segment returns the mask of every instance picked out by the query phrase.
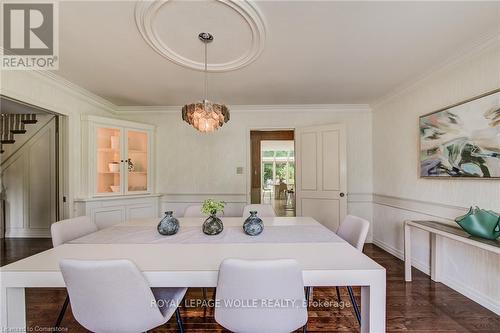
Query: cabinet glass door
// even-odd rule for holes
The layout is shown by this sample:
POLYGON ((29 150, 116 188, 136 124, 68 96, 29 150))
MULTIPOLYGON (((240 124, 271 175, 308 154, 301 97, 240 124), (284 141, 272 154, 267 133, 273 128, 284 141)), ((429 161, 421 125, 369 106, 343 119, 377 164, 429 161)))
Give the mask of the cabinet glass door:
POLYGON ((97 194, 122 194, 121 183, 121 172, 122 168, 121 157, 121 129, 111 128, 98 127, 96 140, 97 144, 97 194))
POLYGON ((148 192, 149 151, 148 153, 149 140, 147 132, 128 130, 127 133, 127 154, 125 166, 127 167, 128 192, 148 192))

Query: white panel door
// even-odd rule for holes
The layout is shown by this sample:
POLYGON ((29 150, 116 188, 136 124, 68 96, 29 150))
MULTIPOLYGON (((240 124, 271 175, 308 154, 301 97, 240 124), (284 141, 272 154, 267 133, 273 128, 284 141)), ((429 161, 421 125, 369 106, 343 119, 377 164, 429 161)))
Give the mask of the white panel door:
POLYGON ((346 189, 347 185, 346 158, 346 132, 344 124, 333 124, 295 129, 296 169, 296 211, 298 216, 311 216, 333 231, 337 230, 339 224, 346 215, 347 209, 346 189))

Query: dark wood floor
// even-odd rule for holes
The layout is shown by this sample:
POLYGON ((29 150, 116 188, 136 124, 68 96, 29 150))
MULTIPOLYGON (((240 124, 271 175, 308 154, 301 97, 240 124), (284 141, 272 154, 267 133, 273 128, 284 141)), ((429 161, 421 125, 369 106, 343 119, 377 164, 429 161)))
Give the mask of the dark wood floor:
MULTIPOLYGON (((435 333, 446 332, 500 332, 500 317, 442 284, 433 282, 425 274, 413 269, 413 282, 409 283, 404 282, 404 269, 403 262, 377 247, 367 243, 364 252, 387 269, 387 332, 431 332, 435 333)), ((332 306, 314 306, 310 307, 308 328, 308 332, 358 332, 359 328, 351 308, 339 309, 336 304, 335 288, 314 288, 314 301, 330 302, 332 306)), ((64 290, 44 289, 27 289, 27 306, 28 326, 35 328, 52 327, 66 294, 64 290)), ((1 241, 0 263, 3 265, 52 247, 49 239, 9 239, 1 241)), ((193 333, 212 332, 227 332, 214 322, 213 309, 200 308, 185 308, 181 310, 187 332, 193 333)), ((86 332, 73 318, 69 310, 62 323, 70 332, 86 332)), ((170 320, 167 324, 153 332, 176 332, 175 320, 170 320)), ((201 292, 198 288, 188 291, 187 300, 201 298, 201 292)), ((343 287, 343 301, 348 301, 346 290, 343 287)), ((354 289, 359 301, 359 288, 354 289)))

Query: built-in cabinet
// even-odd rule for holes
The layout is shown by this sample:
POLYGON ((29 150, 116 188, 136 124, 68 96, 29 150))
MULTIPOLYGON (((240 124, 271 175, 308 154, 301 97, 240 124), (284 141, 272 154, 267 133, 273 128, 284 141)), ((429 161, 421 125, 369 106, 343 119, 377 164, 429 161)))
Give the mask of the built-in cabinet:
POLYGON ((90 217, 93 222, 101 229, 133 219, 154 218, 159 216, 159 195, 150 194, 152 195, 129 196, 117 197, 99 198, 81 199, 75 201, 76 213, 77 216, 85 215, 90 217))
POLYGON ((82 198, 75 200, 76 215, 88 215, 101 228, 123 222, 131 219, 157 217, 159 213, 158 208, 159 195, 155 195, 153 186, 154 164, 154 140, 155 128, 151 125, 116 119, 93 116, 85 116, 83 120, 83 134, 88 147, 83 155, 84 167, 87 171, 84 187, 87 192, 82 198))
POLYGON ((92 196, 127 195, 132 195, 151 193, 151 149, 154 132, 154 127, 149 125, 98 117, 91 117, 88 122, 89 144, 89 154, 90 168, 89 179, 93 187, 91 187, 92 196))

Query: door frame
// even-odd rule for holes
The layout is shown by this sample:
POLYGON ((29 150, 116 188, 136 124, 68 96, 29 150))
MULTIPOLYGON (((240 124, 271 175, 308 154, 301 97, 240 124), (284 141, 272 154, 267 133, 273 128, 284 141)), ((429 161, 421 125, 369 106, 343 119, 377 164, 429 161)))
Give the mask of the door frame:
MULTIPOLYGON (((293 131, 293 140, 295 146, 295 128, 291 127, 248 127, 246 134, 246 148, 247 152, 246 153, 247 159, 246 163, 248 172, 247 171, 246 188, 246 205, 251 203, 252 179, 253 170, 252 167, 252 150, 251 143, 252 145, 251 135, 251 131, 275 132, 282 131, 293 131)), ((273 140, 272 138, 268 140, 273 140)), ((289 140, 288 138, 284 140, 289 140)))
MULTIPOLYGON (((32 103, 4 94, 0 94, 0 99, 4 99, 23 105, 28 108, 43 111, 41 112, 55 116, 56 127, 55 132, 55 173, 56 177, 55 181, 56 195, 55 205, 56 221, 61 219, 68 218, 71 214, 69 207, 69 202, 68 198, 70 182, 69 181, 69 147, 68 143, 69 139, 69 119, 68 115, 60 113, 32 103)), ((2 223, 0 238, 3 238, 5 230, 4 226, 5 220, 2 223)))

